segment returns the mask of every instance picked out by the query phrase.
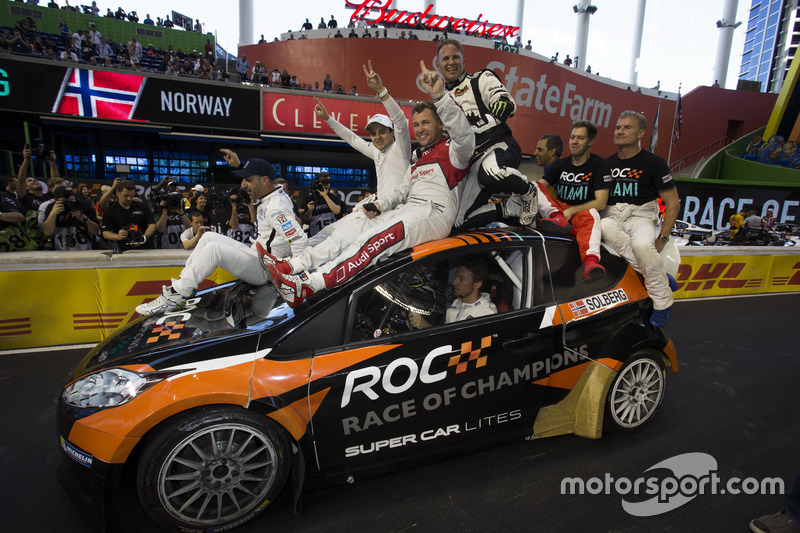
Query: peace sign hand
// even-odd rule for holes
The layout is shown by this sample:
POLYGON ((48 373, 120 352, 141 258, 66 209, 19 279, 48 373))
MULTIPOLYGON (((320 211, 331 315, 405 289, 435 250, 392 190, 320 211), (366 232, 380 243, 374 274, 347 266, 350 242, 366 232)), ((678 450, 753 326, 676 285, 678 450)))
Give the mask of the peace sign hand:
POLYGON ((368 60, 368 66, 362 66, 366 77, 367 84, 376 94, 380 94, 384 90, 384 86, 381 79, 380 75, 374 71, 371 61, 372 60, 368 60))

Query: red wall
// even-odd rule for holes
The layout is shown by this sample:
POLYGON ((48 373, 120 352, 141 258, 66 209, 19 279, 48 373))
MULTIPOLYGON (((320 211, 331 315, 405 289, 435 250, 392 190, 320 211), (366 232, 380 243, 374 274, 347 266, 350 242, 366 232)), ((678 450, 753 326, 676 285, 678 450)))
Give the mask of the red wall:
MULTIPOLYGON (((617 116, 623 111, 630 109, 643 113, 648 119, 648 133, 643 140, 643 147, 648 148, 659 100, 656 96, 647 96, 605 83, 595 76, 526 56, 489 49, 468 46, 465 50, 465 62, 468 72, 491 66, 510 91, 517 103, 517 115, 508 121, 525 154, 532 154, 539 138, 544 134, 557 133, 567 140, 572 120, 587 119, 597 122, 601 128, 592 150, 604 157, 614 153, 613 132, 617 116)), ((430 69, 438 46, 431 41, 390 39, 336 39, 330 38, 286 41, 241 47, 240 54, 247 54, 250 65, 260 60, 271 70, 276 66, 281 72, 285 69, 302 83, 322 82, 327 74, 331 75, 335 88, 340 83, 347 92, 353 84, 357 86, 359 94, 373 96, 366 85, 362 67, 370 59, 392 95, 397 99, 422 100, 427 96, 415 86, 421 59, 430 69)), ((726 135, 729 119, 744 121, 740 128, 743 133, 765 126, 777 95, 701 87, 684 96, 682 135, 674 147, 670 159, 674 161, 726 135)), ((658 121, 659 140, 655 151, 664 158, 668 157, 676 100, 662 98, 658 121)), ((320 130, 297 128, 297 132, 312 133, 320 130)), ((270 129, 265 119, 264 128, 270 129)))
POLYGON ((766 125, 777 99, 778 94, 729 90, 702 86, 694 89, 682 98, 683 118, 680 138, 673 148, 671 160, 676 161, 728 135, 730 122, 742 121, 729 143, 744 135, 766 125))

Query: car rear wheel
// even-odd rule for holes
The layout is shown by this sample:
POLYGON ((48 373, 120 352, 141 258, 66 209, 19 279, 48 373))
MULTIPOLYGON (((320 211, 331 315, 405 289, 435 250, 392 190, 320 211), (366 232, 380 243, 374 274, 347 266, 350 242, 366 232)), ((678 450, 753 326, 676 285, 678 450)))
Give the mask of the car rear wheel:
POLYGON ((636 355, 623 366, 613 381, 608 394, 606 406, 605 427, 610 433, 625 433, 634 431, 642 427, 652 419, 657 411, 663 399, 666 389, 666 373, 660 357, 655 353, 646 352, 636 355))
POLYGON ((273 501, 285 484, 290 468, 290 442, 285 432, 273 421, 240 408, 226 406, 201 408, 182 415, 160 427, 144 447, 137 474, 137 489, 144 509, 157 524, 168 529, 204 530, 241 524, 251 519, 273 501))

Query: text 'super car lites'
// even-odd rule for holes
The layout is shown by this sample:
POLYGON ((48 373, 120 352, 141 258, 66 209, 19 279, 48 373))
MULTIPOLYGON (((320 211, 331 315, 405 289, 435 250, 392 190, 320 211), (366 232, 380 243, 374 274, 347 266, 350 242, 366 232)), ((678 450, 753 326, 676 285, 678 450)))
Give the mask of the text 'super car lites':
POLYGON ((60 442, 67 461, 91 487, 91 498, 108 525, 117 515, 109 508, 122 477, 134 479, 141 504, 155 522, 170 529, 214 530, 244 523, 268 506, 286 485, 293 467, 306 474, 292 477, 311 483, 339 483, 503 442, 571 433, 595 439, 604 431, 632 432, 651 420, 665 395, 666 371, 678 370, 674 347, 662 329, 647 325, 652 306, 638 276, 622 259, 603 252, 606 275, 594 284, 582 283, 582 266, 574 240, 544 236, 529 230, 486 230, 432 242, 399 254, 335 290, 319 293, 293 311, 271 289, 232 282, 200 294, 178 312, 138 320, 97 346, 80 364, 61 395, 58 415, 60 442), (445 311, 453 299, 451 288, 456 269, 466 256, 483 258, 489 267, 489 294, 499 313, 445 324, 445 311), (431 328, 411 330, 409 312, 423 313, 431 328))

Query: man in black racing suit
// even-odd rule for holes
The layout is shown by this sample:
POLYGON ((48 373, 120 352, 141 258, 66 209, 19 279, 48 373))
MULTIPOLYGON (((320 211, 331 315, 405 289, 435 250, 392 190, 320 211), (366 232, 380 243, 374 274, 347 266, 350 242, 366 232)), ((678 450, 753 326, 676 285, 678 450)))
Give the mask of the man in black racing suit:
POLYGON ((470 174, 466 180, 456 223, 457 229, 466 229, 472 226, 468 220, 476 210, 485 206, 493 193, 501 192, 519 195, 514 200, 520 206, 518 216, 521 225, 531 225, 536 214, 536 187, 516 170, 521 162, 521 149, 505 121, 515 113, 515 102, 506 88, 494 72, 487 69, 471 74, 467 73, 464 67, 464 53, 461 43, 451 38, 440 43, 437 55, 437 66, 446 82, 446 88, 463 110, 475 134, 475 150, 470 174))

